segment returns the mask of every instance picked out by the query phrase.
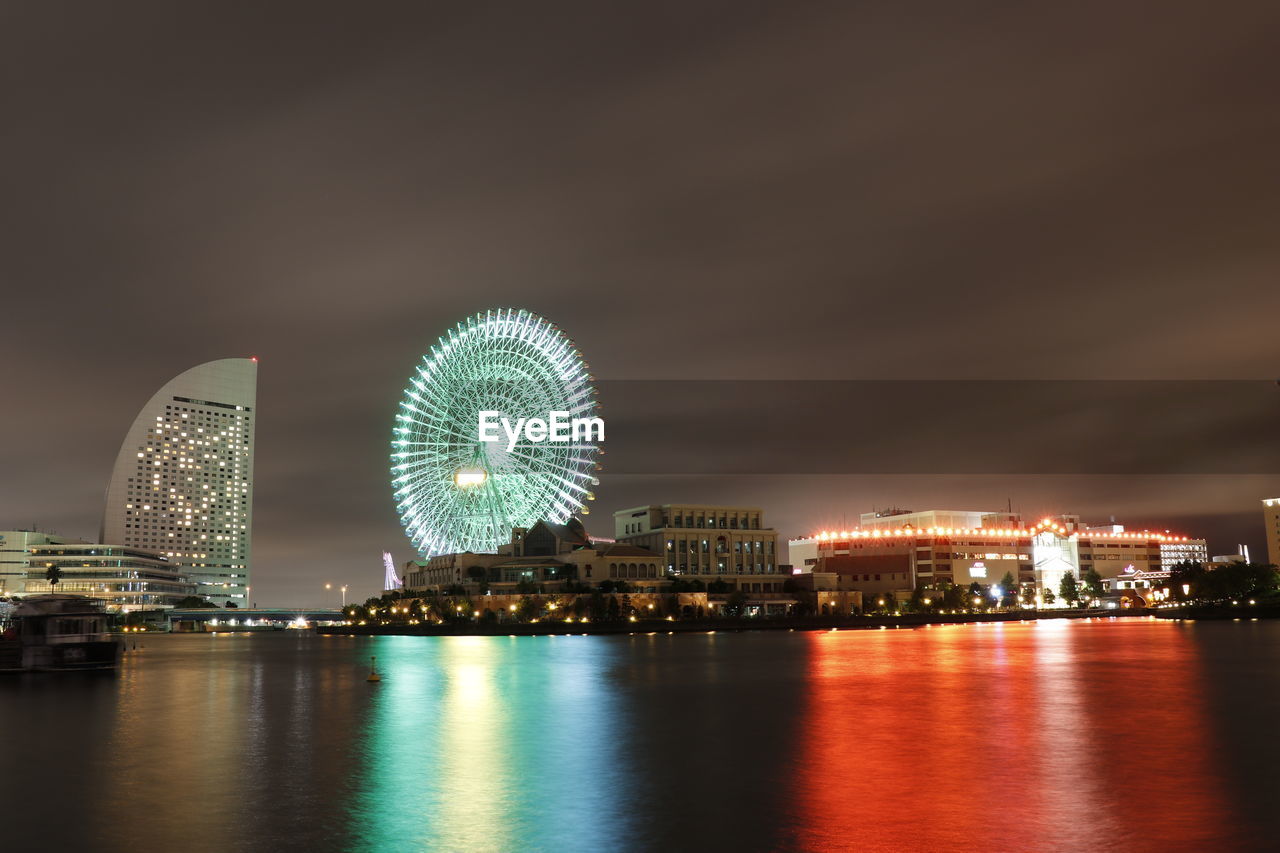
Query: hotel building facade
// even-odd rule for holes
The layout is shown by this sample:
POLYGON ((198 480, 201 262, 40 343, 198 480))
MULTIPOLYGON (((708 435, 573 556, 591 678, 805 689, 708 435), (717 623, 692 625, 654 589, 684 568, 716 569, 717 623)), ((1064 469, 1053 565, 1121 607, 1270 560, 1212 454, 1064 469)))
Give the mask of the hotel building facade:
POLYGON ((218 604, 247 604, 251 567, 255 411, 257 359, 231 358, 201 364, 172 379, 151 397, 129 428, 114 465, 106 499, 100 541, 130 549, 157 552, 195 584, 196 594, 218 604))

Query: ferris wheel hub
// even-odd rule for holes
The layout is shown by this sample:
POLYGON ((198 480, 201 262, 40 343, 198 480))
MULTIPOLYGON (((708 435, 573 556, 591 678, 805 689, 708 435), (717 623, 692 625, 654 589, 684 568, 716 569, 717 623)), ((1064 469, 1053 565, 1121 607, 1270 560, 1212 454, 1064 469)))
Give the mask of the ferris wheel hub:
POLYGON ((454 480, 456 485, 461 488, 468 488, 483 485, 488 478, 487 472, 481 468, 460 468, 455 474, 454 480))

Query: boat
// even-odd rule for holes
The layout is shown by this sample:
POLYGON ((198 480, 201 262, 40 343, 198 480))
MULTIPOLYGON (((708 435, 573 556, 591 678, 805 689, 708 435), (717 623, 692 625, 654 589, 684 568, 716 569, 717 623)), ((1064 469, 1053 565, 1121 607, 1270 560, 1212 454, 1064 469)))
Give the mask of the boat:
POLYGON ((102 601, 82 596, 62 594, 46 594, 22 598, 0 611, 0 672, 91 670, 115 670, 119 665, 123 649, 123 640, 107 632, 108 618, 102 601))

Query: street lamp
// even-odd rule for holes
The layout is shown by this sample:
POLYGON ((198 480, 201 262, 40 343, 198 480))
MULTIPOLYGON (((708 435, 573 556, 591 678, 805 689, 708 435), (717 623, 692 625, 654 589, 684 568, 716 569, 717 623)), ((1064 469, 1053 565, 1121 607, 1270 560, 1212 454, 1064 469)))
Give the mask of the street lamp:
MULTIPOLYGON (((345 610, 346 600, 346 595, 348 588, 345 584, 340 589, 342 596, 342 606, 345 610)), ((332 590, 333 586, 331 582, 330 583, 325 583, 325 590, 332 590)))

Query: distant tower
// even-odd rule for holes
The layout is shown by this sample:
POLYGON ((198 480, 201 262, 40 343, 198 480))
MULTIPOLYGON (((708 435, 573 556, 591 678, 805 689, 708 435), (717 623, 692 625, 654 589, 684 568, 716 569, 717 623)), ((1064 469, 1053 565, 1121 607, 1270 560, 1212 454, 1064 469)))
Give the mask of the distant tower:
POLYGON ((383 590, 392 590, 402 588, 403 585, 396 572, 392 555, 387 551, 383 551, 383 560, 385 572, 383 590))
POLYGON ((250 577, 253 488, 254 435, 257 359, 232 358, 212 361, 190 369, 168 382, 147 402, 127 432, 115 463, 107 493, 100 539, 101 543, 138 547, 166 554, 197 586, 198 593, 216 603, 246 603, 250 577))

